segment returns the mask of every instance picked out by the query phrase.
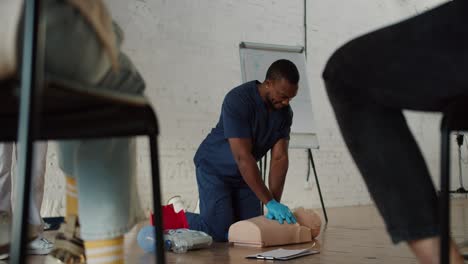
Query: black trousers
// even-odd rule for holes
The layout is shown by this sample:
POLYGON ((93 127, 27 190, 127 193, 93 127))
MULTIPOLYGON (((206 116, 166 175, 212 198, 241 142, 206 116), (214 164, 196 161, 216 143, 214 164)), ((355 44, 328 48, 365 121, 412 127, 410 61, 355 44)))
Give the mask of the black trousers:
POLYGON ((441 111, 450 101, 458 96, 468 94, 468 11, 463 1, 454 1, 442 5, 412 18, 354 39, 337 50, 329 59, 323 74, 328 94, 344 139, 386 224, 387 229, 394 243, 430 237, 438 235, 437 196, 426 165, 419 149, 402 113, 403 109, 430 111, 441 111))

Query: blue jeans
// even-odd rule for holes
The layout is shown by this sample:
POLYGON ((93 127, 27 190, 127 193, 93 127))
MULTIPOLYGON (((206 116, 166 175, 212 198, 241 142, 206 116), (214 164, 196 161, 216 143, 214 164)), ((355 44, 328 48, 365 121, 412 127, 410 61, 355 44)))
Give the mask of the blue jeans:
MULTIPOLYGON (((59 165, 66 175, 76 178, 78 190, 79 216, 81 227, 81 236, 86 240, 111 239, 122 235, 127 231, 138 221, 145 217, 139 206, 136 187, 135 168, 135 141, 125 138, 112 138, 108 139, 60 141, 58 149, 59 165)), ((87 86, 127 93, 142 94, 145 87, 144 81, 126 55, 120 51, 119 58, 119 71, 112 71, 110 61, 94 31, 77 10, 61 0, 46 0, 44 4, 44 13, 46 17, 45 69, 47 74, 55 76, 87 86)), ((122 31, 114 24, 118 48, 123 38, 122 31)))
POLYGON ((212 175, 205 172, 197 166, 196 171, 196 175, 198 187, 200 204, 200 214, 186 213, 190 229, 202 231, 212 236, 215 241, 222 242, 227 241, 227 236, 230 225, 238 221, 247 219, 261 215, 261 204, 254 192, 250 189, 241 176, 212 175))
POLYGON ((466 75, 468 68, 468 9, 465 1, 452 1, 412 18, 352 40, 336 51, 329 60, 323 74, 328 94, 344 139, 386 224, 387 229, 394 243, 427 238, 438 235, 437 195, 423 157, 402 113, 403 109, 427 111, 441 111, 457 96, 468 95, 468 79, 466 75))

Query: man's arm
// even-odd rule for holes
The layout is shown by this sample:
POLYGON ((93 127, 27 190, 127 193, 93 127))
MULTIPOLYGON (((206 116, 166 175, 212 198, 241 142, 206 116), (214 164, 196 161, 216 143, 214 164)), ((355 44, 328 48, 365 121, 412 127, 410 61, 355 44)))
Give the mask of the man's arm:
POLYGON ((288 155, 288 145, 289 141, 284 138, 277 141, 271 150, 271 157, 269 177, 269 188, 272 194, 274 199, 280 202, 284 186, 286 176, 288 169, 289 162, 288 155))
POLYGON ((274 198, 264 183, 259 172, 255 159, 251 153, 252 149, 252 140, 249 138, 228 138, 229 142, 232 153, 235 160, 238 166, 240 172, 243 178, 247 184, 261 201, 263 204, 267 204, 271 200, 274 198))

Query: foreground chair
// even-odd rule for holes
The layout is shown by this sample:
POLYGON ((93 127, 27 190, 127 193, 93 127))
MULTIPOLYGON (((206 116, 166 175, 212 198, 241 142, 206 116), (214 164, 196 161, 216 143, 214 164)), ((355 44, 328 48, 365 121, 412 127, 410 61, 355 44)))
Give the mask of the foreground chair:
POLYGON ((25 0, 24 32, 22 54, 21 81, 13 79, 0 82, 0 122, 3 126, 0 130, 0 142, 11 141, 18 141, 20 147, 18 163, 17 189, 12 237, 12 243, 10 249, 10 263, 24 263, 27 238, 26 229, 29 204, 31 167, 33 142, 39 140, 87 139, 92 138, 125 137, 144 135, 149 137, 151 160, 153 196, 153 203, 155 215, 156 245, 157 263, 164 263, 164 254, 162 236, 162 229, 157 136, 159 131, 156 116, 149 102, 140 96, 125 94, 118 94, 94 87, 87 87, 51 76, 44 76, 42 61, 39 29, 39 0, 25 0))

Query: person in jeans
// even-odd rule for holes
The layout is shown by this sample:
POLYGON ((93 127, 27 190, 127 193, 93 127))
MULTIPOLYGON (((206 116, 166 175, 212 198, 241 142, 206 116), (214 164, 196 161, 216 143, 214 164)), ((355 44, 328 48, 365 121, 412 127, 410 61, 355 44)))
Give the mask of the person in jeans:
MULTIPOLYGON (((54 263, 123 263, 123 236, 136 223, 146 217, 140 207, 136 191, 135 158, 136 146, 134 140, 123 138, 111 138, 107 139, 59 141, 58 152, 59 165, 66 175, 66 223, 56 237, 56 247, 47 258, 54 263)), ((99 0, 42 0, 41 22, 45 24, 45 44, 44 65, 46 77, 62 79, 82 87, 107 90, 119 93, 143 94, 145 87, 144 81, 130 60, 120 49, 123 38, 123 31, 114 23, 103 1, 99 0)), ((0 233, 0 242, 5 240, 0 233)))
MULTIPOLYGON (((468 10, 463 2, 451 1, 414 17, 357 38, 347 43, 336 51, 329 60, 323 73, 323 79, 341 131, 345 141, 362 175, 370 193, 385 223, 393 243, 406 242, 420 263, 439 263, 439 251, 438 206, 436 192, 422 155, 402 113, 403 109, 427 111, 441 111, 456 97, 468 94, 468 79, 466 73, 468 66, 468 10)), ((464 263, 457 249, 452 241, 451 258, 454 263, 464 263)))

